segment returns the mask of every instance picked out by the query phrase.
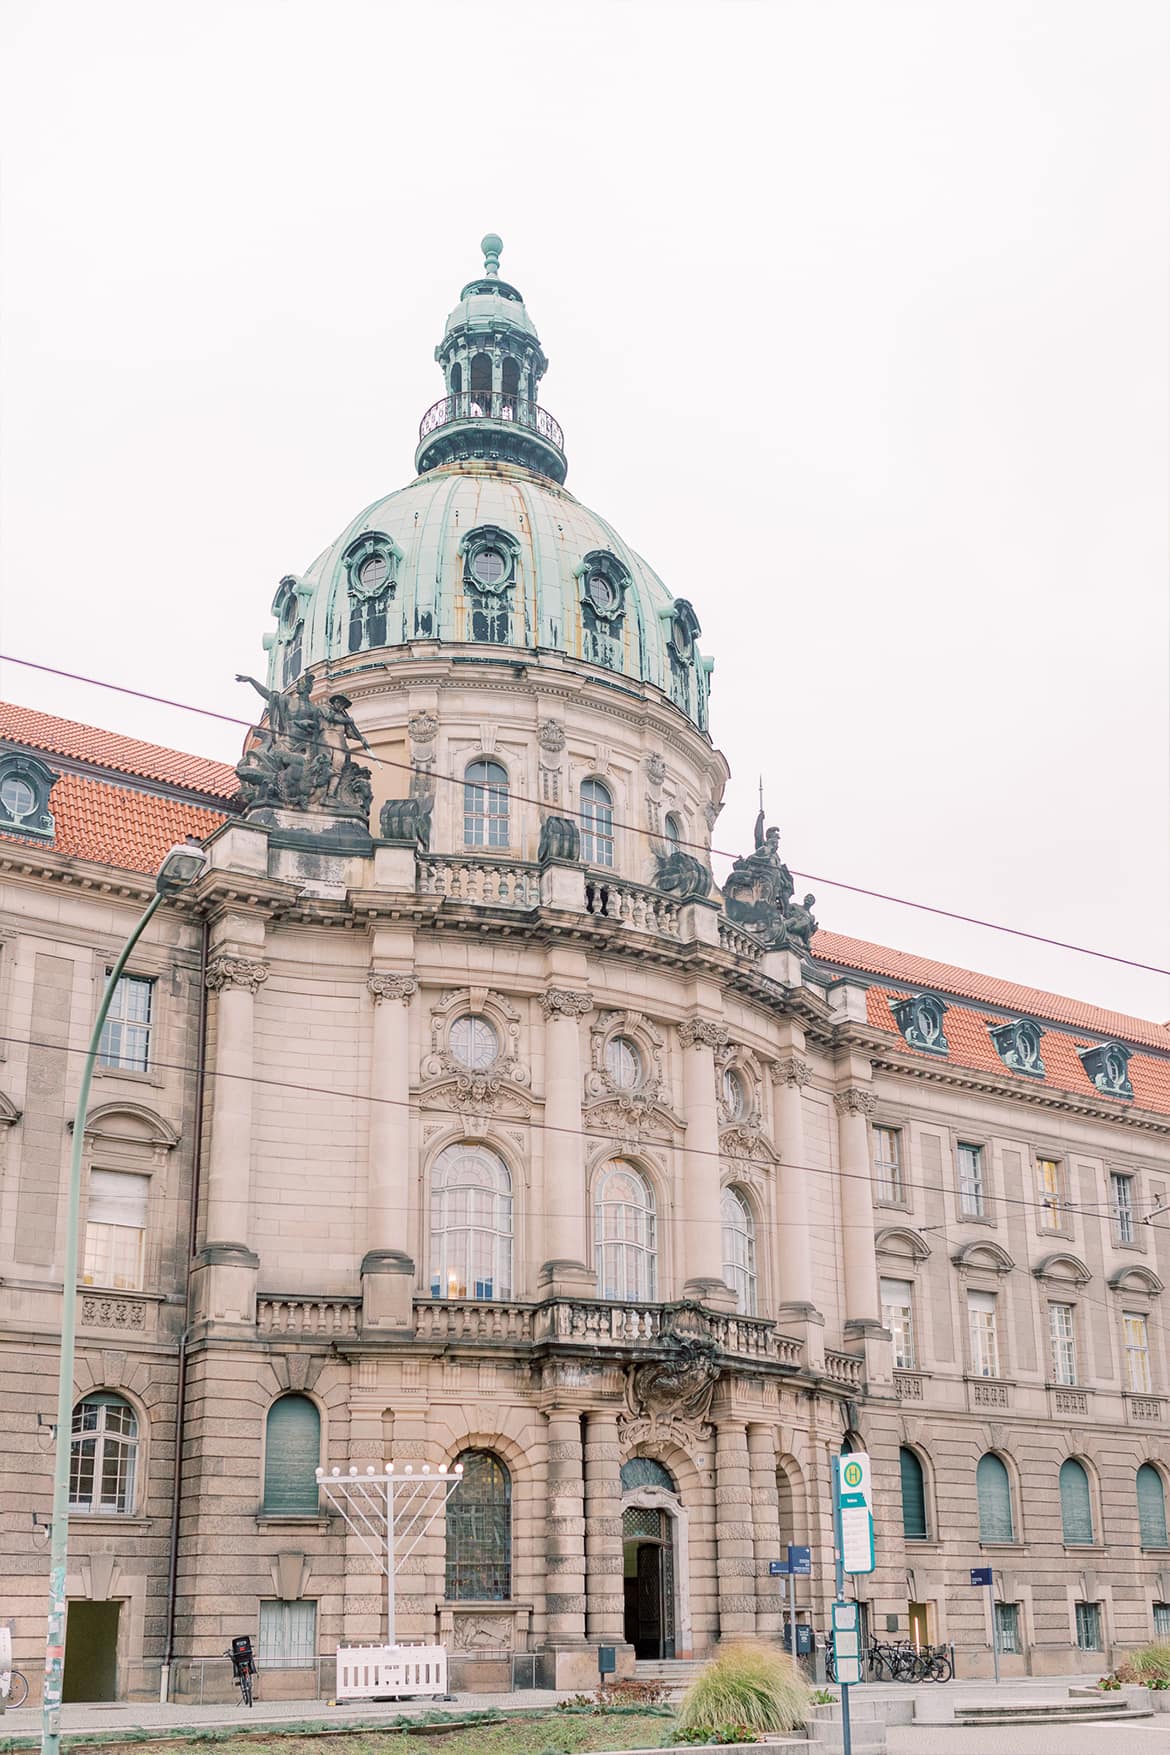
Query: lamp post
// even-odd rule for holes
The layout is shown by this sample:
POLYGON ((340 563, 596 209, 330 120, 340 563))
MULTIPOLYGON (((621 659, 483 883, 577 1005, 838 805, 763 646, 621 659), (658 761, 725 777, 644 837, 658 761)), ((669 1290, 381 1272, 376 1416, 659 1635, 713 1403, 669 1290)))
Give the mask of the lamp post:
POLYGON ((107 979, 86 1052, 74 1120, 66 1224, 57 1416, 55 1433, 48 1614, 42 1709, 42 1750, 45 1755, 59 1755, 61 1705, 66 1632, 66 1582, 75 1341, 81 1173, 87 1108, 99 1044, 116 986, 139 939, 166 897, 190 885, 204 870, 208 858, 197 842, 174 845, 164 858, 156 880, 156 892, 131 931, 107 979))

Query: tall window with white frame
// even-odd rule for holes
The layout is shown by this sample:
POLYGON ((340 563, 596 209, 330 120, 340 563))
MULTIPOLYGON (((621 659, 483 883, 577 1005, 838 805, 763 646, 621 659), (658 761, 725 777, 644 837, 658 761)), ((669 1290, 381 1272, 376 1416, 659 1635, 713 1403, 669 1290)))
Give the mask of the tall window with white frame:
POLYGON ((634 1166, 615 1159, 603 1168, 596 1186, 594 1205, 595 1233, 595 1256, 598 1278, 598 1297, 609 1300, 653 1300, 657 1294, 657 1247, 656 1220, 653 1195, 647 1181, 634 1166))
POLYGON ((466 847, 505 848, 509 843, 509 798, 508 775, 500 763, 482 758, 470 764, 465 772, 464 787, 464 843, 466 847))
POLYGON ((580 831, 582 860, 588 865, 612 868, 615 863, 614 820, 612 796, 604 783, 596 778, 587 778, 582 783, 580 791, 580 831))
POLYGON ((723 1250, 723 1279, 736 1295, 736 1308, 740 1314, 754 1316, 757 1312, 757 1278, 754 1224, 746 1199, 737 1188, 724 1188, 721 1198, 721 1211, 723 1250))
POLYGON ((149 1178, 139 1174, 96 1169, 90 1171, 82 1272, 83 1284, 123 1290, 142 1290, 149 1178))
POLYGON ((905 1187, 903 1170, 902 1129, 886 1125, 874 1125, 873 1132, 874 1167, 877 1199, 900 1204, 905 1200, 905 1187))
POLYGON ((1114 1172, 1110 1174, 1110 1190, 1114 1240, 1117 1244, 1128 1245, 1135 1243, 1135 1233, 1133 1190, 1133 1178, 1130 1174, 1114 1172))
POLYGON ((459 1142, 446 1147, 434 1162, 431 1187, 431 1297, 507 1300, 512 1292, 513 1207, 511 1177, 502 1159, 484 1144, 459 1142))
POLYGON ((960 1142, 957 1146, 959 1181, 959 1205, 961 1217, 969 1218, 981 1218, 985 1216, 985 1203, 983 1149, 980 1145, 960 1142))
POLYGON ((880 1281, 880 1293, 883 1326, 891 1332, 893 1364, 896 1369, 909 1370, 916 1367, 916 1353, 913 1316, 913 1287, 910 1281, 882 1277, 880 1281))
POLYGON ((1059 1160, 1039 1156, 1036 1161, 1037 1219, 1039 1229, 1043 1231, 1060 1231, 1063 1226, 1062 1208, 1061 1169, 1059 1160))
POLYGON ((144 1073, 149 1070, 154 1001, 154 980, 146 977, 123 975, 118 981, 99 1043, 98 1066, 108 1069, 144 1073))
POLYGON ((1141 1395, 1149 1395, 1152 1390, 1152 1378, 1147 1317, 1143 1313, 1123 1312, 1123 1330, 1128 1386, 1131 1392, 1141 1395))
POLYGON ((1054 1302, 1049 1305, 1049 1325, 1051 1380, 1056 1384, 1069 1386, 1077 1383, 1077 1372, 1074 1305, 1063 1302, 1054 1302))
POLYGON ((997 1322, 997 1302, 995 1293, 973 1290, 967 1294, 970 1351, 972 1376, 996 1379, 1000 1374, 997 1322))
POLYGON ((133 1408, 122 1398, 105 1391, 86 1396, 73 1410, 70 1458, 69 1506, 71 1511, 125 1515, 134 1512, 138 1456, 138 1423, 133 1408))

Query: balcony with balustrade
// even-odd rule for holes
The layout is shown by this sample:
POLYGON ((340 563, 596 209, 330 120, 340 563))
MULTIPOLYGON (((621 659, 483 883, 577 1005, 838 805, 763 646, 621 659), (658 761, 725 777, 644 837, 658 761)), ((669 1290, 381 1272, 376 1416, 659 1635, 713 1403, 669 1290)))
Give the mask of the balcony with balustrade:
POLYGON ((562 427, 549 411, 534 400, 509 392, 458 391, 442 398, 428 410, 421 421, 414 465, 419 474, 443 464, 470 459, 515 462, 563 484, 567 471, 562 427))

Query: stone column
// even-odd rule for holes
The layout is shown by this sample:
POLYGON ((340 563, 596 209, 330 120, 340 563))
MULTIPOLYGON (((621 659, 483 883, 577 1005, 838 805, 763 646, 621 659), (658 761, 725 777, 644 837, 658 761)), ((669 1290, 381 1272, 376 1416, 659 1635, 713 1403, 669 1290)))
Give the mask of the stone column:
POLYGON ((772 1075, 776 1122, 776 1139, 780 1160, 777 1172, 775 1253, 777 1317, 784 1331, 800 1338, 805 1344, 805 1363, 816 1371, 824 1364, 824 1318, 816 1308, 813 1285, 812 1249, 803 1120, 803 1088, 813 1077, 809 1063, 793 1054, 773 1066, 772 1075))
POLYGON ((686 1128, 684 1148, 683 1249, 685 1272, 684 1296, 727 1309, 734 1309, 734 1297, 722 1279, 722 1232, 720 1212, 720 1150, 714 1052, 727 1044, 728 1034, 724 1024, 698 1017, 683 1024, 679 1032, 683 1055, 683 1105, 686 1128))
POLYGON ((210 1270, 197 1295, 196 1306, 203 1318, 248 1323, 255 1321, 255 1290, 259 1262, 251 1247, 251 1161, 253 1122, 254 1028, 254 998, 270 972, 264 962, 255 957, 225 952, 214 956, 207 967, 206 985, 215 998, 215 1046, 207 1168, 205 1240, 198 1258, 198 1268, 210 1270))
POLYGON ((624 1639, 624 1609, 620 1463, 617 1420, 613 1413, 589 1414, 587 1418, 584 1460, 586 1580, 586 1633, 589 1640, 601 1644, 620 1644, 624 1639))
POLYGON ((585 1534, 583 1456, 579 1412, 555 1408, 547 1414, 546 1589, 548 1647, 552 1648, 554 1686, 577 1686, 589 1666, 582 1658, 585 1640, 585 1534))
POLYGON ((868 1120, 877 1105, 873 1092, 856 1084, 838 1092, 834 1098, 838 1121, 846 1328, 846 1334, 863 1335, 882 1329, 875 1252, 871 1160, 868 1120))
POLYGON ((749 1462, 746 1422, 720 1415, 716 1429, 716 1560, 720 1640, 754 1633, 756 1612, 754 1527, 752 1521, 749 1462))
POLYGON ((753 1422, 747 1432, 755 1565, 756 1609, 756 1633, 762 1637, 777 1638, 781 1629, 781 1606, 778 1580, 769 1575, 769 1562, 786 1557, 780 1546, 777 1484, 776 1479, 776 1433, 771 1426, 753 1422))
POLYGON ((545 1096, 544 1129, 545 1259, 538 1278, 542 1292, 577 1297, 596 1295, 596 1277, 587 1264, 591 1256, 588 1228, 585 1145, 582 1123, 583 1074, 578 1020, 593 1008, 589 993, 553 986, 540 997, 545 1019, 545 1096))
POLYGON ((419 985, 411 975, 395 972, 372 971, 366 980, 374 1005, 370 1075, 369 1152, 367 1174, 366 1252, 361 1265, 363 1296, 362 1329, 411 1326, 412 1298, 415 1281, 415 1264, 409 1248, 410 1187, 412 1168, 410 1145, 410 1002, 419 985))

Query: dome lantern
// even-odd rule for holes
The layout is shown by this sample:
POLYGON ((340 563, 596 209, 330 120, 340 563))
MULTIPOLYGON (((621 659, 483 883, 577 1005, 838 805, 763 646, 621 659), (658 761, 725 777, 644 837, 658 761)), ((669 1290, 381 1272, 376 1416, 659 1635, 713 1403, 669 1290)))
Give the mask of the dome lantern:
POLYGON ((537 401, 538 386, 549 364, 519 291, 498 276, 502 241, 494 232, 483 237, 484 273, 464 286, 434 355, 444 374, 446 395, 423 415, 414 465, 419 474, 448 463, 473 459, 513 463, 562 484, 568 472, 561 427, 537 401))

